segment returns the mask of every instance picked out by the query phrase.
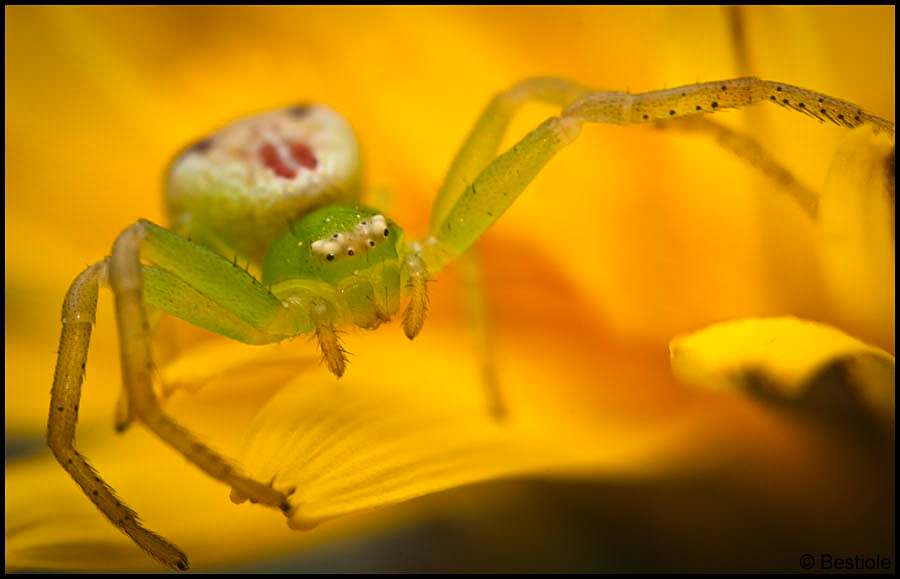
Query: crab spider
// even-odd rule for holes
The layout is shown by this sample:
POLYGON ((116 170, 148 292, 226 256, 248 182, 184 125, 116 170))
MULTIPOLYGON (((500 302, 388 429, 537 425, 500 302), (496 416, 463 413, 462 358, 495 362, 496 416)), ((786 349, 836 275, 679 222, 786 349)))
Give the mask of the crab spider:
MULTIPOLYGON (((169 230, 142 219, 124 230, 114 242, 110 256, 87 268, 73 281, 63 304, 61 336, 48 424, 48 444, 59 461, 108 519, 155 559, 175 569, 187 569, 187 556, 172 543, 144 528, 73 445, 81 387, 100 286, 108 284, 114 293, 120 343, 124 395, 116 413, 119 430, 136 418, 209 475, 231 486, 234 502, 248 500, 290 511, 289 492, 247 477, 234 465, 201 442, 164 412, 152 386, 150 333, 145 304, 246 344, 268 344, 301 334, 315 334, 328 368, 338 377, 345 372, 345 356, 335 329, 346 324, 372 330, 398 313, 406 300, 402 326, 410 340, 420 332, 427 312, 427 280, 464 252, 497 220, 549 160, 576 138, 583 122, 639 124, 736 108, 768 101, 851 129, 866 124, 893 137, 895 125, 844 101, 782 83, 742 78, 644 93, 594 92, 560 79, 529 79, 498 95, 486 107, 453 162, 433 206, 428 237, 419 241, 405 241, 402 229, 381 212, 360 204, 360 165, 355 135, 341 115, 321 104, 277 110, 236 121, 184 151, 170 167, 166 197, 172 224, 169 230), (547 119, 504 154, 496 156, 508 124, 522 103, 537 100, 562 108, 560 116, 547 119), (259 266, 261 281, 234 265, 230 257, 236 255, 259 266)), ((731 139, 732 148, 764 169, 773 163, 749 140, 731 139)))

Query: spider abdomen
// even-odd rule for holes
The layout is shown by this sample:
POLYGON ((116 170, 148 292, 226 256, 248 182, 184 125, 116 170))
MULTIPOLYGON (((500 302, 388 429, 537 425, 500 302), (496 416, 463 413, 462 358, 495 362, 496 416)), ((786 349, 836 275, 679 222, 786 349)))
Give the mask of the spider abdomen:
POLYGON ((329 106, 316 104, 282 109, 243 118, 222 128, 181 153, 171 165, 167 183, 166 200, 174 231, 224 254, 229 251, 256 262, 261 261, 270 243, 293 222, 316 209, 333 203, 352 202, 359 198, 361 167, 357 140, 348 122, 329 106))

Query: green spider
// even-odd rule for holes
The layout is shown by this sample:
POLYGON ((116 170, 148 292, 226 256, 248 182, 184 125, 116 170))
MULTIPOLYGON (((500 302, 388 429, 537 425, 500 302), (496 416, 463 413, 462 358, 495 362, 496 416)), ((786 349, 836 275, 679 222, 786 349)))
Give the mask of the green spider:
MULTIPOLYGON (((502 215, 540 170, 560 150, 574 140, 585 122, 638 124, 696 115, 768 101, 851 129, 866 123, 893 136, 894 125, 847 102, 781 83, 742 78, 633 95, 619 92, 595 92, 561 79, 530 79, 495 97, 485 109, 454 160, 433 205, 429 234, 423 241, 405 241, 402 228, 378 211, 361 204, 359 152, 353 131, 340 115, 323 104, 286 108, 238 120, 184 151, 170 168, 166 198, 172 223, 169 230, 142 219, 124 230, 115 241, 110 256, 87 268, 73 282, 63 303, 62 328, 48 424, 48 443, 58 460, 107 518, 154 558, 175 569, 188 569, 187 556, 171 543, 140 525, 135 512, 122 503, 73 445, 80 393, 100 285, 109 284, 114 293, 119 332, 124 395, 116 413, 117 428, 124 429, 136 418, 209 475, 231 486, 234 502, 249 500, 290 512, 289 492, 247 477, 223 457, 204 445, 163 411, 152 385, 151 333, 144 304, 246 344, 271 344, 301 334, 315 334, 328 368, 338 377, 345 372, 345 356, 335 330, 344 324, 372 330, 398 313, 406 301, 402 326, 410 340, 420 332, 426 315, 428 279, 460 256, 502 215), (527 101, 540 101, 563 108, 561 115, 546 120, 502 155, 496 156, 512 116, 527 101), (235 266, 233 255, 252 263, 261 271, 261 281, 235 266)), ((782 170, 750 139, 732 134, 721 142, 766 172, 785 180, 782 170)), ((816 200, 797 196, 813 212, 816 200)))

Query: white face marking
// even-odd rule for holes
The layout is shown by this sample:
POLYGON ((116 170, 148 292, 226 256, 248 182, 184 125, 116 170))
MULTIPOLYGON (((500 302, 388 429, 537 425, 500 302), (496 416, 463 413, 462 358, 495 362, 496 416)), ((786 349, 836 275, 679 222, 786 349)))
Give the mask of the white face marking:
POLYGON ((335 233, 328 237, 313 242, 310 247, 314 255, 325 261, 332 261, 345 257, 359 256, 365 252, 375 248, 390 235, 388 225, 383 215, 376 215, 356 223, 352 231, 335 233))

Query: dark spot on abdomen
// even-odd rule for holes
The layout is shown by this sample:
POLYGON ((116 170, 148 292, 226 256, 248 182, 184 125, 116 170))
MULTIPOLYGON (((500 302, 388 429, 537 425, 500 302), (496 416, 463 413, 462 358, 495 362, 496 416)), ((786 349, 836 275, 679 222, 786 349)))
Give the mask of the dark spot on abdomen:
POLYGON ((287 113, 291 116, 295 118, 302 118, 309 114, 310 110, 311 112, 312 105, 308 104, 302 104, 287 109, 287 113))
POLYGON ((202 154, 208 152, 213 146, 213 138, 206 138, 194 144, 187 149, 186 152, 193 152, 202 154))

